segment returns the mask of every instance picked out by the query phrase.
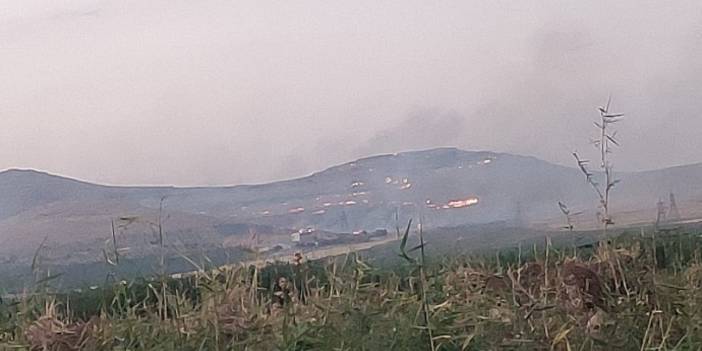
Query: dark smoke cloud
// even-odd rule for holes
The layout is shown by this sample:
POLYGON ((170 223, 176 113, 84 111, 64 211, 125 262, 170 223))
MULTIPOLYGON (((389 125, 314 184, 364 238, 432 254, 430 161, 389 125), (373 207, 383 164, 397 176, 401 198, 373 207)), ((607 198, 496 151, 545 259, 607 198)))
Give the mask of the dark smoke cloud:
POLYGON ((0 14, 0 158, 0 169, 15 167, 37 168, 94 181, 121 184, 168 184, 193 185, 255 183, 304 175, 354 158, 409 149, 449 146, 533 155, 557 163, 572 165, 570 151, 590 152, 589 140, 597 107, 612 95, 615 109, 628 115, 619 128, 623 146, 615 156, 617 170, 647 169, 700 161, 702 118, 702 3, 684 0, 667 3, 646 0, 606 1, 464 1, 433 3, 414 1, 296 2, 252 1, 169 1, 29 0, 4 4, 0 14))
POLYGON ((358 148, 356 154, 365 155, 381 153, 391 153, 408 149, 423 149, 435 147, 458 145, 462 143, 462 139, 466 134, 467 126, 465 117, 455 112, 432 109, 427 109, 410 114, 406 119, 393 127, 379 132, 358 148))

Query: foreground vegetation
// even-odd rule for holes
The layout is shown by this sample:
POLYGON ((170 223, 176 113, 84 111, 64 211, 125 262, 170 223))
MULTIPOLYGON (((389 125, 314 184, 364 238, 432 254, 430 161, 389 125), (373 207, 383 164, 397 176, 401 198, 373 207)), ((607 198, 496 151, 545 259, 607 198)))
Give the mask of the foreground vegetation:
POLYGON ((35 294, 0 304, 0 350, 413 350, 702 350, 702 263, 699 250, 702 239, 697 233, 669 233, 625 235, 591 247, 552 246, 547 238, 542 245, 471 257, 465 256, 444 257, 432 253, 421 237, 406 235, 396 250, 405 263, 391 269, 377 268, 360 254, 298 264, 278 264, 262 268, 242 267, 200 274, 180 280, 163 279, 122 282, 107 289, 97 289, 69 295, 52 293, 45 282, 38 282, 35 294), (287 286, 277 287, 280 276, 289 279, 287 286))

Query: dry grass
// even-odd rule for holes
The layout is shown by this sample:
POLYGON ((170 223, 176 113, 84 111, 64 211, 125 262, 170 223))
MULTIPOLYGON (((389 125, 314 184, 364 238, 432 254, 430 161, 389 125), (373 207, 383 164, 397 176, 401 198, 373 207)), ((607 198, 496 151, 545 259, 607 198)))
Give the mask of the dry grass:
POLYGON ((402 269, 378 270, 356 254, 294 266, 278 264, 259 269, 241 267, 190 277, 185 281, 121 284, 114 286, 91 312, 86 312, 84 295, 67 297, 44 293, 0 305, 0 350, 45 350, 432 350, 699 350, 702 346, 702 293, 702 265, 698 249, 702 239, 697 235, 678 235, 662 238, 637 236, 622 238, 591 254, 574 252, 574 248, 536 248, 529 259, 497 259, 493 257, 455 257, 442 259, 418 256, 421 250, 401 250, 411 258, 406 265, 407 274, 396 273, 402 269), (292 300, 283 305, 273 304, 273 281, 282 274, 290 279, 292 300))

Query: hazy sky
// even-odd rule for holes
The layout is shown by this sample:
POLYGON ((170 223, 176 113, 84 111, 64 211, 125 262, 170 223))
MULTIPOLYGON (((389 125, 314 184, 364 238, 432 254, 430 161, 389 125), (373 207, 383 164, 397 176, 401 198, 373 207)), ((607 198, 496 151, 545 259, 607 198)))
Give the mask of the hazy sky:
POLYGON ((615 157, 618 169, 645 169, 702 161, 702 3, 698 1, 561 1, 372 1, 58 0, 0 0, 0 169, 12 167, 34 168, 99 182, 115 184, 169 184, 188 185, 254 183, 299 176, 365 155, 438 146, 450 146, 533 155, 554 162, 572 165, 570 152, 576 149, 587 155, 597 107, 612 93, 615 109, 629 116, 619 127, 623 147, 615 157))

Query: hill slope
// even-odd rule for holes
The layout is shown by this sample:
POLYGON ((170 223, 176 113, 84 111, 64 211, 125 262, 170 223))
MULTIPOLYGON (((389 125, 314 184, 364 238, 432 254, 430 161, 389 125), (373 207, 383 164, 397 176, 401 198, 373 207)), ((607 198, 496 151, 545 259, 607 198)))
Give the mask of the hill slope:
MULTIPOLYGON (((409 218, 421 218, 426 225, 435 227, 501 221, 517 225, 559 217, 556 201, 564 201, 575 209, 592 209, 597 201, 578 170, 549 163, 535 158, 501 153, 465 151, 451 148, 436 149, 370 157, 333 167, 306 177, 268 184, 225 187, 179 188, 169 187, 115 187, 96 185, 34 171, 11 170, 0 173, 0 256, 32 253, 45 237, 56 246, 63 246, 68 252, 82 246, 86 257, 100 258, 103 242, 110 237, 110 220, 126 216, 131 226, 119 233, 130 237, 135 246, 151 237, 158 217, 160 201, 164 197, 164 225, 171 239, 183 244, 193 243, 220 246, 234 233, 221 228, 240 228, 226 224, 248 223, 260 225, 245 228, 288 228, 270 230, 277 240, 285 240, 281 232, 310 226, 336 232, 393 228, 398 220, 403 223, 409 218)), ((681 204, 702 200, 702 163, 653 171, 619 174, 623 181, 615 194, 615 208, 646 209, 655 207, 655 201, 675 191, 681 204)), ((592 210, 586 216, 594 217, 592 210)))

